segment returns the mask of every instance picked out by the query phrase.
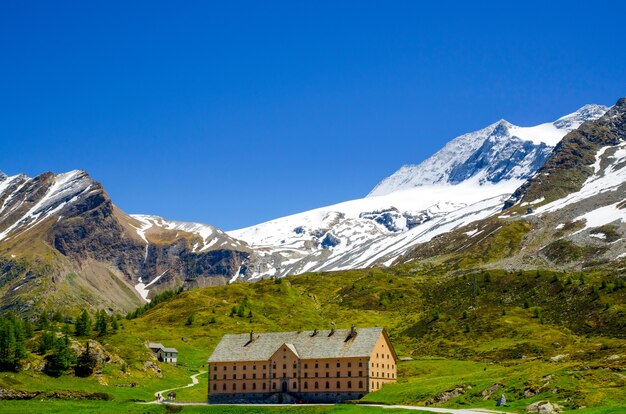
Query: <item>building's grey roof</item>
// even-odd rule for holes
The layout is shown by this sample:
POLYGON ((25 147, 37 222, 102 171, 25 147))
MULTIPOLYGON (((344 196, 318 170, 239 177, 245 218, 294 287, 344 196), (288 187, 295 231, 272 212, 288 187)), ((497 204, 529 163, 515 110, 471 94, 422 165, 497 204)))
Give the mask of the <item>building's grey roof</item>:
POLYGON ((320 330, 313 337, 313 331, 293 332, 278 332, 253 334, 254 341, 250 342, 250 334, 225 335, 215 349, 208 362, 259 361, 268 360, 282 344, 292 345, 300 359, 313 359, 359 357, 369 357, 377 341, 383 331, 382 327, 375 328, 357 328, 357 335, 353 338, 349 337, 350 329, 336 329, 334 333, 330 336, 330 330, 320 330))
POLYGON ((151 350, 152 349, 162 350, 163 352, 178 353, 178 351, 174 348, 169 348, 164 346, 160 343, 149 343, 148 346, 151 350))

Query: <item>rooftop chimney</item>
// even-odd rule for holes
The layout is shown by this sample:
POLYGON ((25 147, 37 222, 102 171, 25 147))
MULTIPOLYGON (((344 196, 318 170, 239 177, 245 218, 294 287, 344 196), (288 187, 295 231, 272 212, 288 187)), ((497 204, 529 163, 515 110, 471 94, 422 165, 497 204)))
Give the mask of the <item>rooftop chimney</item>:
POLYGON ((354 324, 352 324, 350 332, 350 337, 352 338, 356 337, 357 333, 356 328, 354 324))
POLYGON ((250 337, 249 339, 251 343, 254 339, 253 330, 251 330, 250 333, 250 337))
POLYGON ((318 330, 315 328, 313 331, 312 335, 310 336, 312 337, 316 336, 318 334, 318 330))
POLYGON ((335 322, 331 322, 331 328, 329 336, 332 336, 334 334, 335 330, 335 322))

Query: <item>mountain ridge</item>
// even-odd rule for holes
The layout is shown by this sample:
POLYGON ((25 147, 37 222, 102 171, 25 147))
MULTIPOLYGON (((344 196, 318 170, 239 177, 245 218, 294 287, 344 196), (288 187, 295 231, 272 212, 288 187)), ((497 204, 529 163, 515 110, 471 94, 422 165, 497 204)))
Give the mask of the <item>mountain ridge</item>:
MULTIPOLYGON (((514 268, 551 266, 564 248, 570 247, 570 268, 586 264, 589 251, 606 259, 626 253, 626 243, 605 246, 597 229, 584 225, 580 234, 565 231, 571 223, 554 215, 540 216, 531 211, 581 188, 586 179, 600 179, 603 174, 623 181, 621 141, 624 137, 624 98, 609 110, 602 105, 588 105, 551 123, 530 127, 518 127, 503 120, 456 138, 429 159, 414 167, 437 166, 438 170, 425 175, 419 172, 400 184, 388 194, 373 195, 284 217, 228 233, 207 224, 174 221, 157 216, 125 213, 115 206, 102 186, 81 169, 60 174, 46 173, 30 178, 23 174, 9 176, 0 172, 0 296, 4 309, 37 309, 49 303, 85 303, 127 312, 157 293, 182 286, 190 288, 311 272, 321 272, 408 263, 417 260, 457 260, 460 254, 467 254, 462 262, 481 266, 491 261, 514 268), (557 183, 554 197, 545 186, 542 171, 554 164, 552 177, 566 177, 578 183, 570 188, 557 183), (485 255, 485 242, 496 246, 511 237, 510 247, 485 255), (555 232, 537 223, 560 219, 555 232), (604 146, 585 144, 584 139, 596 137, 604 146), (540 247, 524 245, 524 236, 538 244, 546 240, 540 247), (566 136, 554 149, 549 145, 562 134, 566 136), (458 146, 465 151, 455 158, 450 156, 458 146), (501 211, 506 202, 511 203, 509 210, 501 211), (527 254, 517 251, 528 248, 527 254)), ((597 206, 617 205, 613 198, 589 193, 597 206)), ((618 226, 601 233, 608 240, 626 230, 618 226)), ((594 210, 586 204, 570 214, 574 219, 594 210)))

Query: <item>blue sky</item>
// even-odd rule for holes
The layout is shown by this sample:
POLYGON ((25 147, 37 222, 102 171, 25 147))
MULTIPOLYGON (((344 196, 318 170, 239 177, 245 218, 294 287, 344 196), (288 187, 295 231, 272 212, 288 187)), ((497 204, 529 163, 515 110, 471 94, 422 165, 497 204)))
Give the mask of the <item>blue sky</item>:
POLYGON ((555 119, 587 103, 611 104, 626 94, 625 2, 621 1, 575 2, 444 2, 392 1, 136 2, 35 2, 6 0, 0 6, 0 170, 9 174, 84 169, 103 184, 116 204, 126 212, 160 215, 172 219, 210 223, 227 230, 362 196, 403 164, 420 162, 454 137, 503 118, 522 126, 555 119))

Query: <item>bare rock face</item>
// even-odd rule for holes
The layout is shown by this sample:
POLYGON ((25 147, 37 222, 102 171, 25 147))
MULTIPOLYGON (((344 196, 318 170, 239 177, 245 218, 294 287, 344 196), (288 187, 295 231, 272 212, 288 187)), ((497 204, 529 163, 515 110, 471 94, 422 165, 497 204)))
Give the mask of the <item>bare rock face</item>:
POLYGON ((558 404, 554 404, 548 401, 538 401, 526 407, 526 412, 534 412, 542 414, 556 414, 561 412, 562 408, 558 404))
POLYGON ((237 274, 245 275, 251 254, 246 245, 215 229, 214 238, 219 242, 214 247, 203 249, 197 248, 197 244, 207 245, 214 240, 192 232, 169 228, 169 221, 152 236, 139 233, 138 221, 116 208, 102 186, 82 170, 60 174, 46 173, 31 179, 22 175, 9 177, 4 174, 0 177, 0 204, 4 206, 0 211, 0 308, 26 313, 45 307, 83 307, 106 308, 122 312, 131 311, 146 302, 135 288, 139 283, 150 284, 149 297, 164 290, 223 284, 237 274))
POLYGON ((441 404, 446 402, 463 394, 464 394, 465 390, 463 387, 457 387, 451 390, 445 391, 437 395, 432 399, 427 401, 425 405, 432 405, 441 404))
POLYGON ((494 393, 501 388, 503 384, 499 383, 495 383, 487 388, 481 392, 481 396, 483 397, 483 400, 488 400, 493 394, 494 393))

